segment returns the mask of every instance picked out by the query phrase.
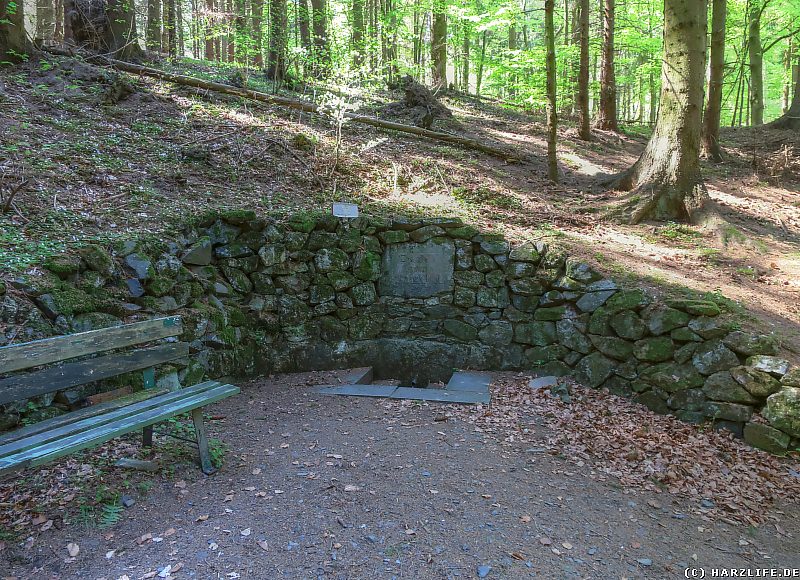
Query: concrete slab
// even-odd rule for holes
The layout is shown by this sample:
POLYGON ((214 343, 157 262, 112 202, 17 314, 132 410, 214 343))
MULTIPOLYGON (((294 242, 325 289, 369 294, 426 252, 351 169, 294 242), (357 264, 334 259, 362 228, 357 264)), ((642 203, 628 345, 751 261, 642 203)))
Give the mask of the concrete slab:
POLYGON ((327 395, 343 395, 373 397, 390 397, 396 391, 397 387, 393 385, 353 384, 329 386, 320 387, 315 392, 327 395))
POLYGON ((372 367, 365 367, 361 368, 351 369, 343 379, 343 384, 371 384, 373 380, 373 371, 372 367))
POLYGON ((443 389, 422 389, 406 387, 398 387, 390 398, 395 399, 405 399, 420 400, 436 402, 461 403, 467 404, 490 403, 490 396, 488 392, 454 391, 443 389))
POLYGON ((488 392, 492 377, 491 373, 468 371, 457 371, 452 375, 445 388, 450 391, 488 392))
POLYGON ((552 387, 558 384, 558 378, 554 376, 547 376, 543 377, 538 377, 530 380, 529 387, 534 390, 538 390, 552 387))

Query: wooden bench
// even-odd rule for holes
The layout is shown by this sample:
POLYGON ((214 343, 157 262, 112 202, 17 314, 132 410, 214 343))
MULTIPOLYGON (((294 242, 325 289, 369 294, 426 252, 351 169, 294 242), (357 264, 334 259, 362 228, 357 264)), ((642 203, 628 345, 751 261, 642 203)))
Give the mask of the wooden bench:
POLYGON ((239 393, 239 388, 233 385, 210 381, 172 391, 155 388, 155 366, 188 356, 189 344, 175 340, 137 349, 88 357, 180 335, 182 331, 180 317, 168 317, 52 338, 0 348, 0 376, 17 373, 0 379, 0 405, 87 384, 134 371, 142 371, 144 390, 109 401, 86 407, 0 435, 0 476, 24 468, 36 466, 84 449, 99 445, 116 437, 142 429, 144 446, 152 445, 152 426, 179 414, 191 411, 202 471, 208 475, 214 471, 209 452, 202 411, 204 406, 239 393), (23 373, 16 372, 43 366, 40 370, 23 373), (77 361, 65 362, 80 357, 77 361))

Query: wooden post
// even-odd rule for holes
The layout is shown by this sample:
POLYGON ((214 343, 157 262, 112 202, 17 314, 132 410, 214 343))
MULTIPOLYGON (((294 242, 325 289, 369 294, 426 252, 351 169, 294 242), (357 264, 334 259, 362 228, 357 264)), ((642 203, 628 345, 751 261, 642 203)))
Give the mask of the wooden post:
POLYGON ((196 408, 192 410, 192 417, 195 429, 199 454, 201 469, 206 475, 210 475, 216 471, 212 464, 208 445, 208 441, 203 420, 203 408, 196 408))
MULTIPOLYGON (((143 371, 143 386, 146 391, 155 387, 155 370, 153 366, 143 371)), ((142 443, 143 447, 150 448, 153 446, 153 427, 152 425, 144 427, 142 431, 142 443)))

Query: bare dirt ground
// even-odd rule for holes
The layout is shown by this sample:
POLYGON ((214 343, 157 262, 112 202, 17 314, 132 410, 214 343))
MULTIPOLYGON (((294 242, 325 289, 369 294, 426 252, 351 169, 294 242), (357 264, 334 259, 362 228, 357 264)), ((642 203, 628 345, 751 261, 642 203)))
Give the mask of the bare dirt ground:
MULTIPOLYGON (((713 484, 700 466, 683 465, 675 455, 668 468, 695 470, 680 477, 683 485, 704 490, 701 494, 672 493, 663 485, 644 485, 629 476, 655 462, 658 474, 658 452, 632 453, 645 441, 657 441, 661 452, 670 449, 671 418, 654 416, 643 408, 613 397, 622 427, 617 445, 576 455, 576 440, 552 429, 553 417, 569 412, 569 406, 544 394, 531 398, 526 381, 506 373, 494 387, 493 407, 462 407, 314 394, 312 385, 336 381, 337 372, 284 375, 243 384, 242 395, 213 406, 213 432, 230 446, 223 468, 208 478, 193 466, 178 464, 173 474, 135 475, 149 480, 153 488, 124 513, 121 522, 103 529, 75 523, 75 505, 57 515, 53 506, 17 541, 0 542, 0 576, 20 578, 153 578, 301 578, 682 578, 686 567, 800 568, 798 504, 779 498, 786 493, 798 498, 798 465, 747 448, 725 435, 693 429, 691 451, 721 460, 733 474, 732 488, 705 494, 713 484), (739 513, 723 506, 735 486, 764 491, 770 499, 739 513), (637 412, 651 431, 647 437, 631 438, 624 419, 637 412), (763 472, 749 478, 736 467, 745 460, 763 472), (634 466, 613 476, 622 461, 634 466), (756 526, 736 521, 753 517, 756 526), (57 525, 40 523, 56 516, 57 525)), ((60 472, 57 463, 48 476, 56 489, 60 472)), ((610 433, 616 428, 614 419, 604 418, 610 433)), ((0 501, 12 493, 7 486, 0 491, 0 501)), ((0 503, 0 511, 11 510, 10 503, 0 503)), ((106 475, 108 485, 118 476, 106 475)))

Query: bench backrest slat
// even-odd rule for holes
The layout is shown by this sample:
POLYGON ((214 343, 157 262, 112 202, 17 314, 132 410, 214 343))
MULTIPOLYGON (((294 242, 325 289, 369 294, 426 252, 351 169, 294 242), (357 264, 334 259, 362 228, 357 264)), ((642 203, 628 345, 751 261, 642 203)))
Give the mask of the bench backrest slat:
POLYGON ((11 372, 62 361, 81 356, 123 348, 181 334, 182 330, 180 317, 175 316, 151 320, 109 328, 105 328, 72 335, 59 336, 23 344, 0 347, 0 374, 11 372))
POLYGON ((53 392, 113 377, 126 373, 151 367, 189 355, 189 347, 187 343, 179 342, 158 345, 153 347, 108 355, 49 367, 36 372, 16 375, 0 380, 0 404, 53 392))

